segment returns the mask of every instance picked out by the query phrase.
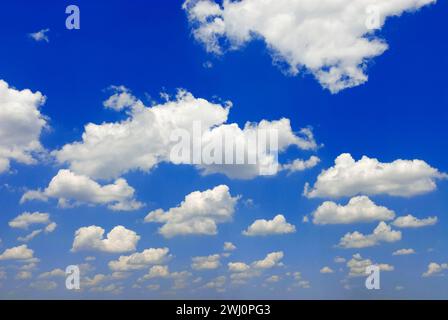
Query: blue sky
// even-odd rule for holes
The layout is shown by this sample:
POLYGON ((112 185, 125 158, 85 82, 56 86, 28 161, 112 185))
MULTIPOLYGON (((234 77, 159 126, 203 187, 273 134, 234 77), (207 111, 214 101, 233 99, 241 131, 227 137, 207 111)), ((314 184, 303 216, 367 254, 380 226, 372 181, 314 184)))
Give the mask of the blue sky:
MULTIPOLYGON (((322 170, 330 169, 339 155, 349 152, 356 161, 365 155, 382 163, 419 159, 440 173, 448 172, 447 156, 448 138, 446 124, 448 120, 446 78, 448 48, 443 32, 447 27, 447 3, 440 0, 415 12, 391 18, 374 34, 388 43, 388 50, 368 61, 366 69, 369 79, 365 83, 333 93, 323 87, 306 67, 296 76, 281 71, 286 67, 275 65, 262 35, 221 55, 208 52, 192 34, 192 25, 180 1, 137 1, 77 1, 81 14, 81 30, 66 30, 65 23, 67 1, 17 1, 4 3, 0 15, 2 47, 0 54, 0 78, 13 88, 40 92, 47 97, 39 112, 47 117, 47 126, 38 137, 46 151, 31 165, 11 160, 9 169, 0 174, 0 239, 0 252, 25 244, 40 261, 24 270, 29 261, 0 258, 0 270, 5 272, 0 282, 0 298, 307 298, 342 299, 365 298, 448 298, 444 263, 448 263, 446 236, 448 185, 446 178, 431 178, 437 186, 418 195, 396 196, 381 192, 366 194, 361 187, 358 195, 367 195, 377 205, 393 210, 397 217, 411 214, 417 218, 438 217, 435 225, 416 228, 391 228, 403 232, 400 240, 362 248, 342 248, 337 246, 343 235, 356 231, 369 235, 379 222, 320 225, 312 223, 312 214, 325 200, 345 205, 353 196, 308 198, 302 195, 306 182, 313 186, 322 170), (135 210, 123 212, 112 211, 104 204, 83 204, 70 208, 59 207, 56 200, 19 202, 27 190, 45 189, 60 169, 69 169, 70 163, 59 163, 50 152, 80 140, 87 123, 117 122, 127 118, 127 114, 106 108, 102 105, 114 92, 110 85, 123 85, 147 106, 164 103, 159 93, 165 92, 173 97, 179 87, 213 103, 233 102, 227 121, 243 127, 245 123, 288 118, 294 131, 310 126, 320 148, 303 150, 293 146, 279 156, 282 163, 318 156, 321 161, 315 167, 290 174, 282 172, 270 177, 259 176, 244 180, 231 178, 221 174, 202 175, 194 166, 162 162, 147 172, 136 169, 120 174, 135 191, 134 198, 145 205, 135 210), (166 211, 178 206, 190 192, 212 189, 219 185, 228 185, 231 196, 241 195, 230 221, 218 224, 217 235, 182 235, 166 238, 158 233, 159 223, 142 223, 149 211, 161 208, 166 211), (71 251, 76 231, 82 227, 97 226, 108 232, 119 224, 141 236, 133 252, 107 252, 96 249, 71 251), (162 264, 169 267, 170 276, 138 281, 153 265, 126 274, 126 278, 113 278, 108 262, 146 249, 167 247, 172 257, 162 264), (365 259, 392 266, 394 270, 381 272, 381 290, 373 291, 364 289, 364 277, 350 277, 348 263, 357 252, 365 259), (76 291, 66 290, 64 277, 38 277, 44 272, 88 263, 91 267, 80 275, 91 279, 96 275, 105 275, 97 284, 76 291), (273 252, 283 252, 281 263, 262 270, 243 284, 233 283, 228 263, 241 262, 250 265, 273 252), (10 222, 24 212, 48 213, 58 227, 52 232, 42 233, 26 243, 17 240, 42 226, 33 224, 26 230, 11 227, 10 222), (297 229, 294 233, 248 237, 241 233, 257 219, 270 220, 280 213, 297 229), (219 266, 213 269, 193 270, 191 257, 219 255, 219 266), (35 41, 28 34, 47 28, 49 41, 35 41), (237 247, 227 256, 222 256, 224 242, 231 242, 237 247), (412 248, 416 253, 402 256, 391 254, 402 248, 412 248), (424 278, 430 263, 437 263, 441 269, 424 278), (172 287, 180 277, 186 284, 181 288, 172 287), (325 265, 334 271, 327 274, 319 272, 325 265), (265 281, 272 276, 278 276, 278 282, 265 281), (344 257, 345 262, 335 263, 335 257, 344 257), (25 279, 15 279, 26 270, 25 279), (294 272, 300 272, 300 279, 294 279, 294 272), (311 220, 307 223, 301 221, 305 215, 311 220), (85 261, 86 257, 95 257, 95 261, 85 261)), ((113 183, 115 179, 98 179, 92 174, 91 179, 102 185, 113 183)), ((401 175, 390 179, 400 185, 401 175)))

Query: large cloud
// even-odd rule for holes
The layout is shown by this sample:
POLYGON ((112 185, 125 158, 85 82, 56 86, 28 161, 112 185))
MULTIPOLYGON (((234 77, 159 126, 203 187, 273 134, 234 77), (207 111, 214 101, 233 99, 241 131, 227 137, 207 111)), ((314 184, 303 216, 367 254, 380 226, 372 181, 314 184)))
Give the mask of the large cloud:
POLYGON ((255 221, 249 226, 247 230, 243 231, 243 235, 250 236, 262 236, 273 235, 294 233, 296 230, 295 226, 287 222, 282 214, 277 215, 271 220, 260 219, 255 221))
POLYGON ((396 231, 391 229, 391 227, 384 222, 380 222, 376 228, 374 229, 372 234, 365 235, 357 231, 344 235, 340 240, 339 246, 343 248, 362 248, 375 246, 383 242, 395 242, 401 240, 402 235, 400 231, 396 231))
POLYGON ((45 101, 45 97, 39 92, 34 93, 27 89, 20 91, 10 87, 5 81, 0 80, 0 173, 7 171, 9 169, 11 160, 26 164, 34 164, 36 161, 35 154, 42 152, 43 148, 39 140, 42 130, 46 125, 46 119, 40 112, 39 108, 45 101))
POLYGON ((38 190, 27 191, 21 198, 21 203, 31 200, 43 200, 45 201, 49 198, 57 198, 59 207, 65 207, 76 206, 82 204, 96 205, 101 204, 107 204, 109 209, 122 211, 135 210, 140 208, 144 205, 134 199, 134 194, 135 190, 129 186, 126 180, 121 178, 116 180, 114 183, 102 186, 95 181, 84 175, 78 175, 66 169, 60 170, 57 175, 53 177, 46 189, 42 191, 38 190))
POLYGON ((159 228, 159 233, 168 238, 179 235, 213 235, 217 234, 217 224, 231 220, 239 197, 232 197, 227 185, 221 185, 203 192, 197 191, 188 194, 179 206, 170 209, 166 211, 159 209, 150 212, 145 218, 144 222, 150 222, 163 223, 163 226, 159 228))
POLYGON ((297 134, 293 132, 288 118, 275 121, 262 120, 258 123, 247 123, 242 129, 236 124, 226 124, 231 103, 219 104, 195 97, 189 92, 180 90, 175 99, 162 104, 147 107, 140 101, 130 97, 127 89, 122 88, 117 95, 106 103, 108 107, 118 110, 125 109, 129 117, 121 122, 97 124, 90 123, 86 125, 81 141, 65 145, 62 149, 52 152, 59 163, 67 163, 73 172, 96 178, 115 178, 131 170, 149 171, 162 162, 169 162, 179 164, 194 164, 203 174, 222 173, 234 178, 247 179, 263 174, 262 168, 273 168, 273 174, 281 167, 275 167, 276 162, 275 153, 284 151, 290 146, 295 146, 301 149, 309 150, 317 148, 311 129, 304 128, 297 134), (278 138, 278 146, 271 146, 270 139, 266 140, 265 148, 250 148, 251 138, 260 131, 267 132, 276 131, 278 138), (237 164, 237 151, 230 150, 242 150, 241 155, 245 158, 242 164, 237 164), (254 154, 258 157, 254 163, 248 161, 254 154), (178 151, 183 147, 184 152, 178 151))
POLYGON ((122 226, 116 226, 104 237, 105 230, 102 228, 97 226, 81 227, 75 232, 75 236, 71 250, 74 252, 84 250, 100 251, 114 253, 127 252, 136 250, 136 246, 141 237, 134 232, 135 231, 129 230, 122 226))
POLYGON ((366 196, 360 196, 352 198, 346 206, 330 201, 326 201, 313 212, 313 224, 347 224, 364 222, 368 222, 390 220, 395 217, 395 213, 387 208, 382 206, 377 205, 366 196))
POLYGON ((436 180, 442 179, 446 179, 448 175, 437 170, 421 160, 396 160, 390 163, 382 163, 375 159, 364 156, 359 161, 355 161, 350 154, 342 154, 336 158, 334 166, 321 172, 312 188, 307 183, 304 193, 308 198, 325 197, 329 197, 333 198, 354 196, 360 194, 370 195, 385 194, 393 196, 409 197, 430 192, 436 189, 436 180))
POLYGON ((260 38, 264 40, 267 46, 273 53, 273 59, 277 62, 282 61, 289 65, 289 72, 296 75, 302 68, 312 73, 323 86, 334 93, 343 89, 359 85, 367 81, 365 70, 369 60, 382 54, 388 47, 385 41, 375 36, 374 29, 380 29, 388 17, 401 15, 403 12, 416 10, 428 4, 437 2, 434 0, 344 0, 340 1, 328 0, 247 0, 233 1, 225 0, 221 6, 210 0, 187 0, 183 6, 193 27, 193 36, 205 45, 207 51, 219 54, 226 48, 233 50, 240 48, 252 40, 260 38))

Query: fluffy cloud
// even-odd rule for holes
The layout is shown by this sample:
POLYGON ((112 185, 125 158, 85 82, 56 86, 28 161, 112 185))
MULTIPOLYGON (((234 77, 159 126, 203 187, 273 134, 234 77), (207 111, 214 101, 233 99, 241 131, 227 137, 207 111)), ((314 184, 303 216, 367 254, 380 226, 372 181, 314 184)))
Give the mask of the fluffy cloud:
POLYGON ((437 0, 404 0, 400 1, 380 0, 349 0, 339 1, 317 0, 266 0, 261 2, 257 0, 224 1, 222 5, 210 0, 186 0, 183 6, 193 27, 193 34, 197 41, 203 43, 209 52, 220 54, 227 48, 233 50, 240 48, 252 40, 262 38, 272 53, 274 61, 286 63, 289 67, 289 72, 294 75, 303 69, 311 72, 321 85, 334 93, 343 89, 359 85, 367 81, 368 77, 365 71, 369 60, 382 54, 388 47, 385 41, 375 36, 375 29, 380 29, 388 17, 398 16, 407 11, 414 11, 437 0))
POLYGON ((49 41, 48 33, 50 32, 50 29, 48 28, 44 29, 43 29, 34 33, 30 33, 29 36, 37 42, 41 42, 44 41, 48 43, 49 41))
POLYGON ((37 224, 44 224, 46 225, 51 223, 50 219, 50 215, 48 213, 34 212, 35 213, 24 212, 9 222, 9 226, 13 228, 28 229, 30 225, 37 224))
POLYGON ((39 139, 42 131, 45 127, 47 123, 45 116, 41 114, 39 109, 45 102, 45 97, 39 92, 34 93, 27 89, 20 91, 10 87, 5 81, 0 80, 0 173, 7 171, 10 166, 10 161, 13 160, 25 164, 32 164, 36 163, 36 155, 44 151, 39 139))
POLYGON ((344 235, 340 240, 339 246, 343 248, 362 248, 369 247, 377 245, 382 242, 395 242, 401 240, 401 232, 399 231, 392 230, 391 227, 384 222, 380 222, 376 228, 374 229, 372 234, 365 235, 357 231, 344 235))
POLYGON ((143 279, 146 280, 152 279, 155 278, 166 278, 170 276, 170 274, 168 266, 156 265, 151 267, 146 275, 144 275, 143 279))
POLYGON ((347 266, 349 269, 349 277, 367 276, 366 275, 366 268, 372 265, 375 265, 379 267, 381 271, 392 271, 395 269, 392 265, 381 263, 382 264, 374 263, 369 259, 363 259, 361 255, 359 253, 353 255, 352 259, 347 262, 347 266))
POLYGON ((37 277, 40 279, 44 279, 61 277, 65 277, 66 275, 65 271, 61 269, 57 268, 47 272, 42 273, 37 277))
POLYGON ((281 251, 277 251, 279 252, 273 252, 268 254, 264 259, 253 262, 252 266, 255 268, 260 269, 269 269, 279 265, 281 265, 281 261, 284 256, 283 252, 281 251))
POLYGON ((347 224, 364 222, 383 221, 390 220, 395 217, 395 213, 387 208, 382 206, 377 205, 366 196, 359 196, 351 199, 346 206, 340 205, 334 202, 328 201, 325 202, 314 211, 312 215, 314 224, 347 224))
POLYGON ((393 252, 394 257, 395 256, 400 255, 406 255, 415 254, 415 253, 414 249, 410 248, 408 249, 400 249, 393 252))
POLYGON ((262 275, 264 270, 270 269, 274 267, 283 265, 281 261, 283 259, 284 255, 282 251, 272 252, 266 255, 265 259, 254 261, 249 265, 243 262, 232 262, 228 263, 228 268, 231 273, 230 277, 233 284, 243 284, 249 279, 254 277, 258 277, 262 275))
POLYGON ((215 254, 213 255, 198 257, 193 257, 191 267, 195 270, 206 270, 217 269, 220 265, 220 256, 219 254, 215 254))
POLYGON ((430 217, 422 219, 419 219, 411 215, 405 215, 407 216, 403 216, 399 217, 392 222, 392 226, 393 225, 400 228, 418 228, 422 227, 435 225, 437 223, 438 219, 437 217, 430 217))
POLYGON ((28 248, 27 245, 21 245, 19 246, 7 249, 0 255, 0 261, 5 260, 21 260, 28 261, 35 260, 33 256, 34 252, 33 250, 28 248))
POLYGON ((140 238, 140 237, 137 233, 122 226, 115 226, 107 235, 105 239, 104 236, 105 230, 102 228, 97 226, 81 227, 75 232, 75 236, 71 250, 74 252, 84 250, 102 251, 105 252, 116 253, 132 251, 136 250, 136 246, 140 238))
POLYGON ((232 197, 227 185, 221 185, 203 192, 197 191, 188 194, 179 206, 172 208, 167 211, 160 209, 155 210, 149 213, 145 218, 145 222, 152 222, 163 223, 163 226, 159 228, 159 233, 165 237, 170 238, 179 235, 213 235, 217 234, 217 224, 229 221, 232 217, 239 197, 232 197))
POLYGON ((287 223, 285 218, 283 215, 279 214, 271 220, 260 219, 255 221, 249 226, 247 230, 243 231, 243 234, 247 236, 265 236, 270 235, 283 234, 294 233, 296 229, 294 225, 287 223))
POLYGON ((393 196, 409 197, 430 192, 436 189, 436 180, 442 179, 446 179, 448 175, 437 170, 421 160, 396 160, 390 163, 381 163, 377 159, 373 159, 363 156, 361 160, 355 161, 350 154, 342 154, 335 159, 335 166, 323 171, 318 177, 312 189, 307 183, 304 193, 308 198, 325 197, 329 197, 333 198, 354 196, 360 194, 370 195, 385 194, 393 196))
POLYGON ((118 260, 111 261, 107 264, 112 271, 125 271, 140 270, 145 268, 151 265, 159 265, 164 263, 170 259, 169 250, 168 248, 150 248, 140 252, 134 253, 128 256, 120 256, 118 260))
POLYGON ((330 267, 326 266, 320 269, 320 273, 325 274, 334 273, 334 272, 330 267))
POLYGON ((250 266, 245 263, 241 262, 232 262, 228 263, 228 268, 230 272, 241 272, 248 271, 250 268, 250 266))
POLYGON ((144 205, 134 199, 135 190, 129 186, 125 179, 119 178, 112 184, 102 186, 88 177, 83 175, 78 175, 66 169, 61 169, 58 173, 51 181, 48 186, 44 191, 34 190, 26 192, 21 199, 21 203, 31 200, 48 200, 48 198, 57 198, 59 207, 66 207, 75 206, 83 204, 96 205, 107 205, 111 210, 124 211, 135 210, 140 208, 144 205))
POLYGON ((123 86, 111 86, 111 88, 109 88, 116 92, 105 101, 103 103, 104 107, 112 109, 116 111, 118 111, 131 107, 135 104, 139 102, 138 101, 130 92, 130 90, 123 86))
POLYGON ((232 251, 236 250, 236 246, 231 242, 225 242, 223 248, 224 251, 232 251))
POLYGON ((422 276, 424 277, 428 277, 437 275, 441 275, 443 270, 444 270, 448 269, 448 263, 444 263, 440 264, 433 262, 431 262, 428 266, 428 268, 426 272, 424 272, 422 276))
MULTIPOLYGON (((218 104, 194 97, 191 93, 180 90, 174 100, 147 108, 139 99, 126 109, 128 118, 120 122, 97 124, 90 123, 86 125, 81 141, 68 144, 53 153, 59 163, 67 163, 73 172, 95 178, 115 178, 131 170, 140 170, 146 172, 154 168, 161 162, 168 162, 178 164, 193 164, 204 174, 222 173, 234 178, 247 179, 260 175, 263 168, 275 168, 276 158, 273 154, 284 151, 292 145, 301 149, 310 150, 317 148, 312 131, 306 127, 295 134, 288 119, 273 121, 262 120, 258 123, 247 123, 242 129, 236 123, 226 124, 231 103, 218 104), (248 141, 259 131, 267 132, 276 131, 278 138, 278 146, 271 147, 270 141, 266 141, 266 150, 252 150, 248 141), (232 159, 231 163, 236 163, 236 152, 231 150, 241 150, 245 158, 244 164, 220 164, 205 157, 210 158, 212 153, 223 163, 228 158, 232 159), (248 159, 257 152, 258 158, 255 164, 250 164, 248 159), (182 157, 177 153, 186 154, 182 157), (178 149, 184 147, 184 152, 178 149)), ((106 103, 110 108, 121 109, 131 103, 128 98, 121 100, 123 92, 106 103)))
POLYGON ((307 160, 297 159, 290 163, 282 165, 282 170, 286 170, 287 171, 291 174, 291 173, 298 172, 313 168, 314 167, 320 163, 320 159, 316 156, 312 156, 307 160))

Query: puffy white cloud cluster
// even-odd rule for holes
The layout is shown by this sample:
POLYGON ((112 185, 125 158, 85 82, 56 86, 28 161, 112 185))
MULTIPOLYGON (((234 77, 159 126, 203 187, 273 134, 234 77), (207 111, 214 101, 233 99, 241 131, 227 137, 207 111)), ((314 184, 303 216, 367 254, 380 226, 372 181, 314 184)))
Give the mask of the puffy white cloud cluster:
POLYGON ((34 212, 35 213, 24 212, 10 221, 8 223, 11 228, 29 229, 28 228, 32 225, 37 224, 42 224, 46 225, 51 223, 50 219, 50 215, 48 213, 34 212))
POLYGON ((392 226, 393 225, 400 228, 417 228, 435 225, 438 221, 438 218, 434 216, 435 217, 431 217, 420 219, 415 217, 409 214, 409 215, 399 217, 392 222, 392 226))
POLYGON ((22 196, 21 203, 32 200, 39 200, 46 201, 50 198, 58 199, 58 205, 63 208, 67 207, 76 206, 83 204, 94 205, 107 205, 109 209, 117 211, 124 211, 135 210, 141 208, 143 204, 134 199, 135 190, 129 185, 125 179, 119 178, 112 184, 101 185, 95 181, 86 176, 76 174, 69 170, 65 169, 61 169, 56 176, 52 178, 47 188, 43 190, 34 190, 28 191, 22 196))
POLYGON ((220 255, 218 254, 213 254, 215 255, 203 256, 193 257, 192 260, 191 268, 195 270, 206 270, 217 269, 220 265, 220 255))
POLYGON ((166 211, 159 209, 150 212, 145 218, 144 222, 152 222, 163 223, 163 226, 159 228, 159 233, 165 237, 170 238, 179 235, 213 235, 217 234, 217 224, 230 221, 232 218, 239 197, 232 197, 227 185, 221 185, 203 192, 197 191, 188 194, 178 207, 171 208, 166 211))
POLYGON ((224 251, 232 251, 236 250, 236 246, 231 242, 225 242, 223 248, 224 251))
POLYGON ((379 221, 385 221, 393 219, 396 216, 394 212, 385 207, 376 205, 375 203, 366 196, 359 196, 351 199, 350 200, 347 205, 340 205, 331 201, 327 201, 320 205, 313 213, 313 223, 322 225, 331 224, 346 224, 379 221))
POLYGON ((374 229, 372 234, 365 235, 357 231, 350 233, 346 234, 340 239, 339 246, 343 248, 362 248, 375 246, 383 242, 395 242, 401 240, 402 235, 401 231, 397 231, 390 229, 392 228, 383 221, 378 224, 378 226, 374 229))
POLYGON ((282 170, 288 171, 289 174, 302 171, 313 168, 319 164, 320 163, 320 159, 316 156, 311 156, 308 160, 298 159, 296 159, 290 163, 282 165, 282 170))
POLYGON ((429 263, 427 271, 422 274, 423 277, 427 277, 443 275, 442 274, 443 271, 448 269, 448 263, 444 263, 440 264, 438 263, 432 262, 430 263, 429 263))
POLYGON ((295 226, 287 222, 282 214, 277 215, 271 220, 260 219, 253 222, 247 229, 248 230, 243 231, 243 235, 250 236, 264 236, 273 235, 294 233, 296 230, 295 226))
POLYGON ((96 226, 81 227, 75 232, 75 236, 71 250, 74 252, 83 250, 100 251, 114 253, 127 252, 136 250, 136 246, 141 237, 137 233, 122 226, 116 226, 104 237, 105 230, 103 228, 96 226))
POLYGON ((394 266, 387 264, 382 263, 378 264, 379 263, 374 263, 369 259, 364 259, 359 253, 352 255, 352 259, 347 262, 347 266, 349 269, 349 277, 353 277, 366 276, 366 268, 370 266, 375 265, 379 267, 381 271, 392 271, 394 270, 394 266))
POLYGON ((271 51, 275 62, 281 61, 289 65, 289 73, 296 74, 303 69, 313 74, 322 86, 335 93, 343 89, 359 85, 367 81, 368 77, 365 71, 369 60, 382 54, 388 47, 386 42, 375 35, 375 29, 381 29, 388 17, 401 15, 403 12, 416 10, 426 5, 437 2, 434 0, 345 0, 341 1, 323 0, 245 0, 235 1, 225 0, 221 5, 211 0, 186 0, 183 6, 192 25, 194 38, 205 45, 207 51, 220 54, 227 49, 236 50, 255 39, 262 39, 271 51))
POLYGON ((140 270, 152 265, 160 265, 168 261, 171 257, 168 248, 150 248, 144 250, 141 252, 134 253, 128 256, 121 256, 116 260, 110 261, 108 264, 109 268, 113 271, 123 272, 127 271, 140 270))
POLYGON ((37 260, 34 256, 34 252, 33 250, 28 248, 27 245, 22 245, 15 247, 6 249, 1 255, 0 253, 0 261, 5 260, 18 260, 28 262, 38 261, 37 260))
POLYGON ((11 87, 4 81, 0 79, 0 174, 10 169, 10 161, 13 160, 25 164, 32 164, 36 163, 36 156, 44 151, 39 139, 42 131, 46 127, 47 123, 46 116, 42 115, 39 108, 45 103, 45 97, 39 92, 33 92, 28 89, 20 91, 11 87))
POLYGON ((307 183, 304 193, 308 198, 325 197, 335 198, 342 197, 348 197, 361 194, 366 195, 374 195, 383 194, 394 196, 408 197, 422 194, 430 192, 437 188, 436 183, 437 180, 448 178, 447 173, 442 173, 421 160, 396 160, 390 163, 382 163, 375 159, 364 156, 356 162, 350 154, 342 154, 336 158, 334 166, 321 172, 312 188, 307 183))
POLYGON ((393 252, 394 257, 395 256, 406 255, 415 254, 415 253, 414 249, 410 248, 408 249, 400 249, 393 252))
POLYGON ((61 149, 52 153, 60 164, 67 163, 72 172, 94 178, 114 178, 133 170, 149 171, 162 162, 181 164, 193 164, 204 174, 222 173, 232 178, 247 179, 263 174, 262 168, 271 168, 278 169, 275 154, 284 151, 292 145, 305 150, 312 150, 317 148, 312 131, 306 127, 296 134, 292 129, 288 119, 273 121, 263 120, 258 123, 246 123, 243 129, 234 123, 227 123, 231 103, 213 103, 201 98, 196 98, 189 92, 180 90, 174 100, 149 107, 144 106, 141 101, 129 96, 128 90, 123 88, 104 103, 107 107, 120 110, 125 109, 129 118, 119 122, 98 124, 90 123, 86 125, 81 141, 67 144, 61 149), (259 132, 270 132, 270 130, 278 134, 278 146, 272 145, 267 138, 265 148, 250 148, 251 138, 259 132), (246 159, 242 164, 237 164, 238 152, 246 159), (249 162, 250 156, 257 156, 255 164, 249 162), (225 161, 232 158, 231 164, 225 161))

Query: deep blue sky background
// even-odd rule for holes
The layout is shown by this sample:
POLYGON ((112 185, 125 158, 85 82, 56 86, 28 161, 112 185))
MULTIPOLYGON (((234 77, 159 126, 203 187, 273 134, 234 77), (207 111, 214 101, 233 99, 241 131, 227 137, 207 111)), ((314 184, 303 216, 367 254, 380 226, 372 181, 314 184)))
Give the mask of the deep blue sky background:
MULTIPOLYGON (((275 67, 263 42, 253 42, 243 49, 220 57, 211 56, 192 38, 185 14, 181 9, 182 1, 151 0, 115 1, 75 1, 81 10, 81 31, 65 30, 65 8, 71 1, 5 1, 0 12, 0 77, 16 88, 42 91, 48 99, 41 111, 50 118, 51 129, 45 132, 42 140, 45 147, 51 150, 80 139, 85 123, 117 120, 122 116, 101 106, 110 93, 104 90, 111 85, 125 85, 143 100, 146 94, 158 100, 160 91, 174 93, 177 88, 185 88, 196 96, 212 100, 214 96, 234 102, 229 121, 242 125, 247 121, 272 120, 287 116, 295 130, 308 125, 313 127, 318 142, 325 145, 317 153, 323 162, 317 167, 303 173, 243 181, 232 180, 220 175, 201 177, 194 168, 162 165, 149 174, 133 173, 124 176, 136 190, 138 200, 148 203, 145 208, 132 213, 114 213, 102 207, 57 208, 55 202, 18 204, 24 188, 35 189, 45 187, 59 169, 51 163, 29 166, 12 164, 17 173, 0 176, 0 237, 3 241, 1 250, 17 245, 16 237, 23 233, 8 227, 8 221, 24 211, 50 212, 59 227, 53 234, 36 238, 29 246, 41 260, 39 272, 81 262, 89 253, 70 253, 74 231, 83 226, 97 225, 109 230, 119 223, 143 236, 138 249, 167 246, 175 256, 169 267, 174 271, 188 268, 192 257, 220 252, 224 241, 231 241, 239 247, 228 261, 251 261, 261 259, 269 252, 283 250, 285 270, 272 270, 272 274, 301 270, 304 279, 311 281, 312 289, 286 292, 287 281, 275 283, 273 291, 263 291, 251 284, 221 294, 203 290, 192 294, 180 291, 176 297, 217 297, 250 298, 275 297, 300 298, 355 298, 359 297, 448 298, 448 281, 446 277, 421 278, 429 262, 448 262, 447 246, 448 182, 441 182, 437 191, 423 196, 409 198, 373 197, 374 201, 396 211, 397 215, 410 213, 418 217, 437 215, 440 223, 428 229, 403 230, 403 241, 359 250, 346 250, 333 247, 344 233, 356 230, 370 233, 376 224, 320 227, 301 223, 302 216, 311 212, 322 202, 301 197, 305 182, 314 182, 321 169, 329 167, 340 153, 349 152, 357 159, 364 155, 388 162, 398 159, 421 159, 444 172, 448 172, 448 92, 447 88, 448 46, 446 39, 448 5, 445 0, 412 14, 390 19, 379 33, 389 43, 389 50, 370 64, 368 83, 333 95, 323 89, 310 75, 286 76, 275 67), (175 207, 189 192, 210 188, 222 183, 229 185, 231 193, 255 200, 253 208, 240 204, 233 223, 219 225, 219 235, 215 237, 182 237, 166 240, 156 234, 158 225, 140 223, 150 209, 175 207), (357 252, 375 261, 394 264, 396 271, 382 274, 383 291, 372 293, 362 288, 362 279, 350 280, 360 288, 346 291, 339 282, 347 271, 326 275, 318 274, 324 264, 338 270, 332 259, 336 256, 350 257, 357 252), (297 225, 297 233, 279 237, 245 238, 240 232, 257 218, 271 218, 279 213, 284 214, 289 222, 297 225), (50 27, 50 43, 35 42, 26 34, 50 27), (419 254, 403 257, 392 257, 394 249, 413 247, 419 254), (210 69, 202 67, 207 60, 214 64, 210 69), (393 290, 398 284, 406 288, 401 291, 393 290)), ((0 297, 39 297, 43 294, 27 289, 27 283, 8 278, 0 289, 0 297)), ((98 253, 96 273, 107 273, 107 262, 119 255, 98 253)), ((164 297, 157 293, 126 290, 121 297, 164 297)), ((72 293, 61 288, 52 293, 44 293, 50 297, 73 297, 72 293)), ((312 154, 292 150, 284 158, 307 157, 312 154)), ((205 279, 224 273, 223 269, 203 273, 205 279)))

